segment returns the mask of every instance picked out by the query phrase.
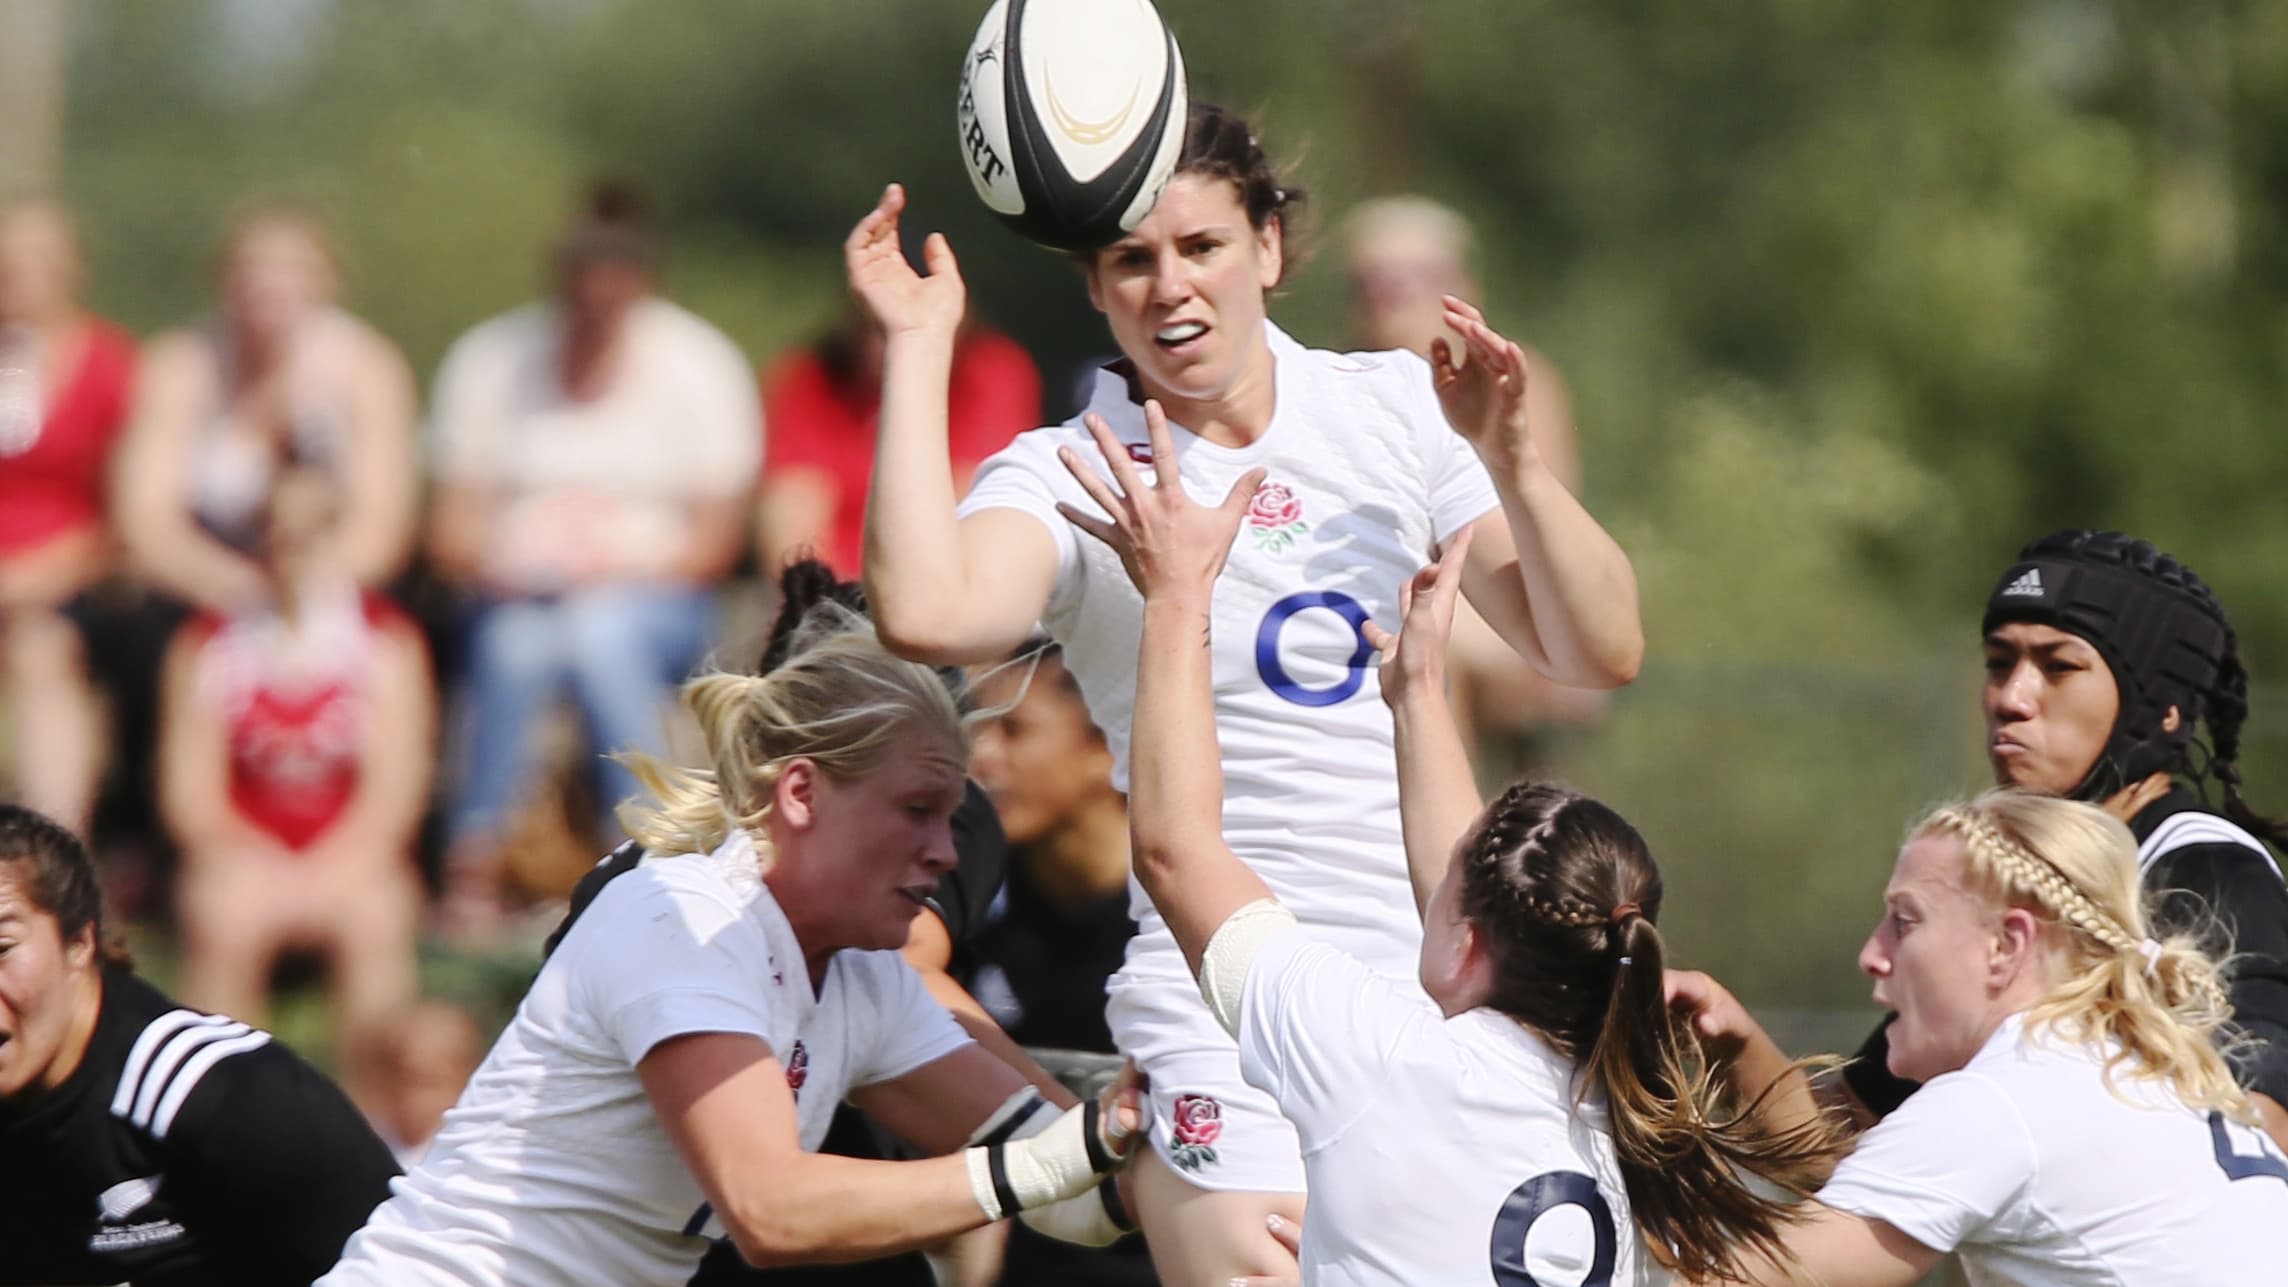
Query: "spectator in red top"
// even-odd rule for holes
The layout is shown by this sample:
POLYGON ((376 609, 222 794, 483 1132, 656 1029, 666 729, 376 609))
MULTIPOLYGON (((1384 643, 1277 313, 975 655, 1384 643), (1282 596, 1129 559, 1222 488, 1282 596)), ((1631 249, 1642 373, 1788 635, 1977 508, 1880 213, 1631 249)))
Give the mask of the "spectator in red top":
POLYGON ((14 712, 16 790, 29 805, 85 835, 100 765, 101 730, 87 685, 84 642, 73 623, 82 595, 114 566, 105 518, 106 463, 127 414, 134 363, 134 344, 122 330, 85 312, 78 303, 83 264, 68 211, 50 200, 28 200, 0 206, 0 660, 8 708, 14 712))
POLYGON ((287 949, 315 950, 327 958, 343 1040, 351 1044, 413 997, 421 887, 411 851, 427 800, 434 751, 434 699, 427 654, 415 627, 398 609, 358 584, 339 559, 338 530, 346 507, 343 484, 330 469, 290 461, 276 470, 255 553, 266 574, 269 595, 258 606, 196 615, 170 643, 162 682, 161 811, 182 850, 177 909, 185 950, 180 995, 190 1004, 259 1024, 272 966, 287 949))
MULTIPOLYGON (((813 345, 781 358, 764 379, 764 421, 772 427, 762 478, 757 526, 759 563, 769 576, 800 552, 810 550, 842 577, 854 578, 860 573, 863 517, 875 450, 883 349, 880 332, 853 309, 834 331, 813 345)), ((976 466, 1019 433, 1040 424, 1041 381, 1033 361, 1016 342, 972 319, 957 341, 949 404, 950 449, 957 490, 965 490, 976 466)))

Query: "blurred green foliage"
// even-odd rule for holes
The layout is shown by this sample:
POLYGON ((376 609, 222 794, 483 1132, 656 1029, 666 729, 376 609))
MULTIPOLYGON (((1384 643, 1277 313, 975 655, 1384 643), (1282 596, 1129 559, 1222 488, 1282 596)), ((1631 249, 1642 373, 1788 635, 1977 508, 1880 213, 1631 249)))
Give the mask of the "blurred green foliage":
MULTIPOLYGON (((1638 819, 1665 858, 1681 950, 1773 1002, 1835 1005, 1865 996, 1850 964, 1902 825, 1919 805, 1977 782, 1975 619, 1993 576, 2021 540, 2066 523, 2134 529, 2201 569, 2232 609, 2260 680, 2288 669, 2288 508, 2273 502, 2288 456, 2277 422, 2288 363, 2288 7, 2235 0, 1741 0, 1164 0, 1199 95, 1258 113, 1274 153, 1293 157, 1322 215, 1382 190, 1426 190, 1477 221, 1491 312, 1564 366, 1577 396, 1592 503, 1636 558, 1652 647, 1644 677, 1564 767, 1638 819)), ((968 193, 953 144, 954 75, 984 0, 204 0, 82 0, 74 15, 66 188, 87 216, 99 306, 146 330, 198 315, 217 229, 235 204, 271 194, 310 200, 336 220, 353 274, 353 300, 427 371, 459 330, 537 288, 542 247, 584 177, 635 175, 660 197, 674 234, 669 287, 762 359, 828 324, 841 305, 837 243, 887 179, 911 186, 917 222, 952 235, 978 307, 1033 348, 1053 382, 1107 343, 1069 269, 995 227, 968 193)), ((1296 280, 1279 317, 1308 341, 1342 340, 1342 274, 1327 254, 1296 280)), ((2248 742, 2254 798, 2288 809, 2288 710, 2265 688, 2248 742)))

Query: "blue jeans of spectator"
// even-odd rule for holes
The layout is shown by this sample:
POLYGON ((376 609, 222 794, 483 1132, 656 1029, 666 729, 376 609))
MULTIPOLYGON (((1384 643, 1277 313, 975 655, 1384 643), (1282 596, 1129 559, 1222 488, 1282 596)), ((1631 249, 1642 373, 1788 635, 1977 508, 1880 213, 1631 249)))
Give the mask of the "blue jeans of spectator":
POLYGON ((452 840, 495 835, 535 773, 534 724, 550 705, 569 689, 583 718, 595 759, 597 797, 606 809, 641 790, 631 774, 605 756, 624 749, 663 754, 670 699, 707 650, 713 619, 712 595, 702 588, 666 583, 616 583, 543 598, 492 601, 477 608, 470 625, 464 687, 465 753, 451 825, 452 840))

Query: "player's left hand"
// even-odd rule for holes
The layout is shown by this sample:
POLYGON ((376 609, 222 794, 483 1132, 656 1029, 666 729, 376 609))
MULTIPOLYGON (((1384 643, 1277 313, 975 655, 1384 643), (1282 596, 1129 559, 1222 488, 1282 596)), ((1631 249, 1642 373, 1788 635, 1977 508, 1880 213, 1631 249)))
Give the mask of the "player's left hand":
POLYGON ((1366 641, 1382 655, 1378 675, 1384 701, 1395 708, 1414 692, 1443 692, 1448 646, 1461 575, 1473 530, 1464 526, 1448 544, 1440 559, 1419 570, 1401 589, 1401 626, 1395 636, 1370 619, 1361 626, 1366 641))
POLYGON ((1251 469, 1236 482, 1221 504, 1211 508, 1190 500, 1181 483, 1176 455, 1163 411, 1156 400, 1147 400, 1144 409, 1155 481, 1146 485, 1125 448, 1102 418, 1091 413, 1084 421, 1112 478, 1108 483, 1073 447, 1060 448, 1058 459, 1110 518, 1100 519, 1060 502, 1057 510, 1076 527, 1115 550, 1129 575, 1147 599, 1188 592, 1208 592, 1220 573, 1250 502, 1266 476, 1264 468, 1251 469))
POLYGON ((1664 995, 1675 1022, 1687 1029, 1699 1043, 1705 1055, 1713 1061, 1730 1058, 1742 1048, 1758 1028, 1754 1019, 1726 987, 1704 972, 1671 969, 1664 972, 1664 995))
POLYGON ((1526 397, 1528 370, 1522 347, 1490 328, 1480 310, 1455 296, 1445 296, 1442 320, 1447 329, 1464 341, 1459 354, 1445 335, 1433 340, 1431 356, 1435 389, 1449 425, 1475 448, 1490 465, 1511 466, 1526 456, 1533 447, 1526 397))

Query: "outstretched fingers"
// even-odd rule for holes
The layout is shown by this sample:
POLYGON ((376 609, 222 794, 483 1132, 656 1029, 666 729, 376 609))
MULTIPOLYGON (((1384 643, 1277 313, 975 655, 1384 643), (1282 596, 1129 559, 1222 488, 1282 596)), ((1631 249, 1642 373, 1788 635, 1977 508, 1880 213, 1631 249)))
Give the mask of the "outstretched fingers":
POLYGON ((1178 486, 1180 479, 1180 469, 1164 409, 1157 399, 1147 399, 1143 405, 1148 441, 1157 483, 1164 488, 1178 486))
POLYGON ((1144 491, 1127 449, 1103 418, 1093 412, 1084 416, 1084 425, 1098 449, 1114 482, 1126 497, 1137 498, 1143 495, 1144 491))

